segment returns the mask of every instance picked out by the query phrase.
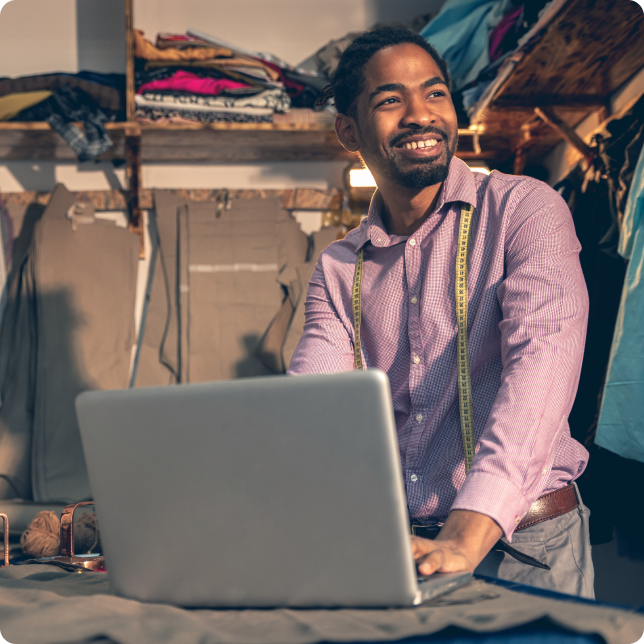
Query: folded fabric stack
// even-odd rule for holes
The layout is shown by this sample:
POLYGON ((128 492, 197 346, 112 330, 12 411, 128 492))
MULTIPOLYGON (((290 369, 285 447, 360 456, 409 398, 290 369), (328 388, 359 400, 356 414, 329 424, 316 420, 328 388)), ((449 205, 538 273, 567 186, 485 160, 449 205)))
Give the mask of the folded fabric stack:
POLYGON ((186 34, 159 33, 155 44, 146 39, 141 31, 135 31, 136 83, 136 117, 142 122, 165 123, 273 122, 273 116, 279 113, 282 123, 291 107, 312 107, 326 81, 317 74, 295 69, 275 56, 247 51, 195 30, 191 30, 186 34))
POLYGON ((109 75, 86 71, 75 74, 58 73, 25 77, 0 79, 0 121, 17 121, 22 122, 45 121, 66 140, 82 161, 94 159, 111 148, 112 143, 105 129, 105 122, 112 120, 124 120, 125 92, 125 79, 123 75, 109 75), (84 122, 84 131, 74 125, 74 120, 84 122))

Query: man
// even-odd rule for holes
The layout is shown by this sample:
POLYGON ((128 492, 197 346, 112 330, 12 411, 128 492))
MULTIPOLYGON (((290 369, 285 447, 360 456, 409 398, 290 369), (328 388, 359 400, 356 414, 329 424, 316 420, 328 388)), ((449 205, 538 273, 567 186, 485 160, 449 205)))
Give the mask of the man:
POLYGON ((308 289, 305 331, 291 361, 290 374, 352 370, 359 356, 365 367, 378 367, 387 373, 391 384, 403 475, 413 532, 429 537, 442 525, 435 540, 412 536, 412 547, 420 574, 469 570, 592 598, 593 574, 588 535, 588 514, 571 483, 585 470, 587 451, 571 438, 567 420, 579 378, 587 318, 587 294, 578 259, 579 245, 568 208, 558 194, 540 181, 493 172, 490 176, 474 173, 454 155, 457 144, 457 119, 450 93, 450 79, 446 64, 424 39, 403 29, 385 28, 363 34, 344 52, 332 84, 337 110, 336 133, 344 148, 360 155, 378 183, 367 220, 322 254, 308 289), (467 476, 457 388, 457 323, 455 293, 459 223, 472 205, 471 230, 467 251, 469 302, 467 325, 476 453, 467 476), (363 253, 360 346, 355 359, 352 291, 360 249, 363 253))

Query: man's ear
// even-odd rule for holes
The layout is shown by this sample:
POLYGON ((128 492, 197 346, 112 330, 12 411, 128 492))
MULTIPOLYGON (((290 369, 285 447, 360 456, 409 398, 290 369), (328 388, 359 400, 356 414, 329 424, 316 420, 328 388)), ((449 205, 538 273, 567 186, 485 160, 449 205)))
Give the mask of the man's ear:
POLYGON ((358 129, 355 121, 352 117, 342 114, 337 114, 335 122, 335 128, 336 134, 340 142, 345 149, 350 152, 359 152, 360 144, 358 134, 358 129))

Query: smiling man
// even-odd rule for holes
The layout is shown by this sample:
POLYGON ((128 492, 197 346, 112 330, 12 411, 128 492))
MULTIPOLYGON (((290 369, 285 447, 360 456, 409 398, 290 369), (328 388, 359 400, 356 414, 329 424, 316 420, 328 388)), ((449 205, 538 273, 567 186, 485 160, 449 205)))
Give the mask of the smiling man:
POLYGON ((592 598, 593 572, 588 535, 588 514, 573 483, 587 463, 587 451, 571 437, 567 421, 579 378, 587 318, 587 294, 578 259, 579 245, 568 208, 558 194, 540 181, 493 172, 490 176, 474 173, 454 155, 458 140, 457 118, 450 94, 450 79, 446 64, 423 38, 403 29, 384 28, 360 35, 344 53, 331 85, 337 106, 336 133, 345 149, 359 154, 374 176, 378 186, 365 221, 321 255, 307 292, 305 331, 291 361, 289 373, 321 373, 376 366, 389 374, 416 561, 420 574, 469 570, 592 598), (357 284, 361 307, 355 306, 357 284))

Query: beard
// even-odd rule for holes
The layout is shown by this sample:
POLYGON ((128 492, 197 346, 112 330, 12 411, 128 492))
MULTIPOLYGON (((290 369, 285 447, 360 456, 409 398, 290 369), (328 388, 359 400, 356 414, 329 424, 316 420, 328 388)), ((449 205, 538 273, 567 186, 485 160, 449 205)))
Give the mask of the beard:
POLYGON ((391 157, 375 159, 376 155, 368 154, 369 159, 364 159, 365 164, 373 166, 377 172, 396 184, 406 188, 417 190, 444 182, 448 175, 450 162, 454 155, 459 140, 456 132, 452 138, 445 131, 432 127, 425 127, 416 131, 403 133, 393 138, 389 144, 392 149, 401 141, 411 134, 422 135, 434 133, 441 136, 445 147, 445 152, 438 157, 414 160, 402 159, 394 153, 391 157))

